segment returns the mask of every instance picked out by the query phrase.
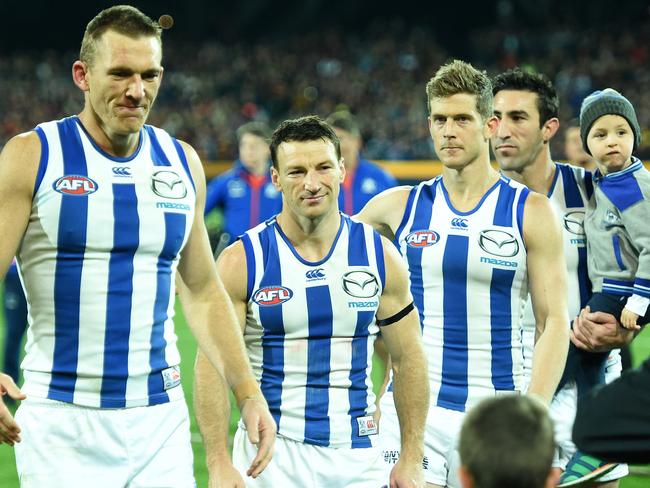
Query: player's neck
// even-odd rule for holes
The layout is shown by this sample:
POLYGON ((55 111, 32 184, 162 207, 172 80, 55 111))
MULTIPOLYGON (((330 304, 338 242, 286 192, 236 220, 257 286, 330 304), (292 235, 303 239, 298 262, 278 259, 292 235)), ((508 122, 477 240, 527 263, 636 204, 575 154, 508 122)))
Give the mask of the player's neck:
POLYGON ((294 247, 297 253, 305 260, 314 262, 322 260, 327 256, 338 233, 341 223, 341 217, 337 207, 320 218, 305 218, 285 209, 277 216, 277 223, 294 247))
POLYGON ((526 166, 519 171, 503 171, 504 175, 516 181, 525 185, 535 192, 547 195, 549 192, 555 176, 556 167, 551 157, 549 149, 541 152, 533 163, 526 166))
POLYGON ((489 158, 487 154, 460 168, 451 168, 443 166, 442 178, 452 204, 459 211, 464 212, 473 210, 484 195, 496 182, 500 176, 498 172, 490 165, 489 158))
POLYGON ((136 150, 139 144, 140 132, 129 134, 113 134, 104 126, 99 118, 90 110, 86 108, 77 116, 84 128, 97 146, 110 155, 123 158, 131 156, 136 150))

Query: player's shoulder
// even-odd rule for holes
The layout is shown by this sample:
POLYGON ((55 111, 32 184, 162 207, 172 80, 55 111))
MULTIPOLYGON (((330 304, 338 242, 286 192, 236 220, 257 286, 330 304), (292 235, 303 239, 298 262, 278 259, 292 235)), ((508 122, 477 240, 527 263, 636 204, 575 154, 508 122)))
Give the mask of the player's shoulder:
POLYGON ((41 156, 43 144, 41 135, 34 130, 16 135, 8 140, 0 154, 0 159, 2 165, 6 168, 10 167, 20 171, 30 170, 29 168, 38 166, 41 156))

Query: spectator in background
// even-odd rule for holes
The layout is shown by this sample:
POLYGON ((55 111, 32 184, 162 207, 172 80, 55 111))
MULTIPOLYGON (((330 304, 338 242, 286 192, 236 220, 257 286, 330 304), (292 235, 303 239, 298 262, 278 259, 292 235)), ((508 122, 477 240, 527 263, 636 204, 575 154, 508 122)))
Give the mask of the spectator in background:
POLYGON ((555 447, 552 422, 543 405, 532 397, 512 395, 487 399, 468 412, 462 425, 459 443, 459 450, 461 461, 459 475, 463 488, 547 488, 556 487, 557 475, 551 468, 555 447))
MULTIPOLYGON (((12 377, 15 382, 19 383, 20 370, 19 365, 22 339, 26 329, 27 323, 27 305, 24 293, 18 273, 16 264, 14 260, 5 277, 3 302, 4 308, 5 327, 4 354, 3 371, 7 374, 12 377)), ((13 399, 7 397, 4 403, 13 403, 13 399)))
POLYGON ((345 214, 352 215, 358 213, 372 197, 397 184, 394 177, 377 165, 363 158, 360 153, 363 143, 359 125, 355 117, 349 111, 338 111, 330 115, 327 121, 334 129, 340 140, 343 159, 346 170, 346 176, 341 186, 341 191, 339 195, 339 207, 345 214))
POLYGON ((280 211, 282 204, 281 195, 272 184, 269 170, 270 166, 270 153, 268 141, 271 133, 267 125, 259 122, 248 122, 237 129, 237 137, 239 144, 239 158, 235 161, 232 169, 213 179, 207 186, 205 216, 216 208, 222 211, 224 220, 222 243, 228 245, 247 230, 268 219, 280 211))
POLYGON ((564 133, 564 151, 567 162, 572 165, 584 168, 584 169, 593 173, 596 169, 596 165, 593 157, 584 150, 580 133, 580 126, 579 119, 576 118, 569 121, 566 129, 564 133))

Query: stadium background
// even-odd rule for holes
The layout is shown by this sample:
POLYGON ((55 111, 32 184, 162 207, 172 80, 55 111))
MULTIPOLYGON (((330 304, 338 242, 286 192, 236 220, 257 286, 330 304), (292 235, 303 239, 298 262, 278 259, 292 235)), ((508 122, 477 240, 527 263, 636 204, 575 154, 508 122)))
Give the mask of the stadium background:
MULTIPOLYGON (((222 171, 236 155, 235 129, 244 122, 257 119, 273 125, 288 117, 314 113, 324 116, 342 106, 352 111, 362 122, 366 156, 385 163, 402 181, 413 182, 438 172, 427 129, 424 85, 439 65, 452 58, 467 59, 491 75, 518 65, 550 76, 561 97, 561 122, 577 116, 582 98, 593 90, 611 86, 623 92, 635 105, 645 139, 637 155, 650 159, 650 71, 650 8, 647 1, 630 0, 614 5, 608 0, 517 0, 441 2, 347 0, 233 1, 187 0, 183 1, 131 1, 154 19, 165 12, 174 16, 175 26, 163 34, 165 77, 150 122, 193 144, 205 162, 208 177, 222 171)), ((84 99, 71 82, 70 72, 86 22, 102 8, 119 2, 82 2, 31 0, 28 8, 19 8, 16 1, 0 1, 0 16, 5 20, 0 35, 0 147, 13 135, 32 128, 36 123, 79 112, 84 99)), ((192 406, 192 367, 196 346, 180 313, 176 321, 182 358, 183 382, 188 402, 192 406)), ((11 447, 0 446, 0 488, 18 487, 11 447)), ((198 487, 206 486, 207 477, 198 430, 193 421, 192 429, 198 487)), ((632 346, 636 363, 650 355, 650 336, 645 333, 632 346)), ((637 474, 622 481, 622 488, 650 487, 650 479, 637 474)), ((562 128, 553 141, 553 155, 562 160, 562 128)))

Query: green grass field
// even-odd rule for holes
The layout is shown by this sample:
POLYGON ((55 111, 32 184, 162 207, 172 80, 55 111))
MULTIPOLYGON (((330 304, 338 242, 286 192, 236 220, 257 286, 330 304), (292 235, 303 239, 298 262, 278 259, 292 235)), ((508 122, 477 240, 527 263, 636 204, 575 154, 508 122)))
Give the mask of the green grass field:
MULTIPOLYGON (((187 401, 191 412, 193 403, 192 389, 193 379, 193 364, 196 351, 196 344, 186 324, 179 307, 177 307, 176 326, 178 338, 178 345, 182 359, 182 381, 187 401)), ((0 444, 0 488, 19 488, 15 467, 13 448, 0 444)), ((207 487, 207 469, 205 465, 205 455, 196 423, 192 415, 191 421, 192 441, 195 459, 195 470, 196 480, 199 488, 207 487)), ((650 355, 650 333, 641 334, 635 341, 633 348, 634 359, 637 364, 650 355)), ((646 477, 630 476, 621 482, 621 488, 644 488, 650 486, 650 479, 646 477)), ((2 357, 2 345, 4 338, 4 326, 0 313, 0 365, 2 357)), ((234 410, 231 425, 234 429, 237 414, 234 410)))

